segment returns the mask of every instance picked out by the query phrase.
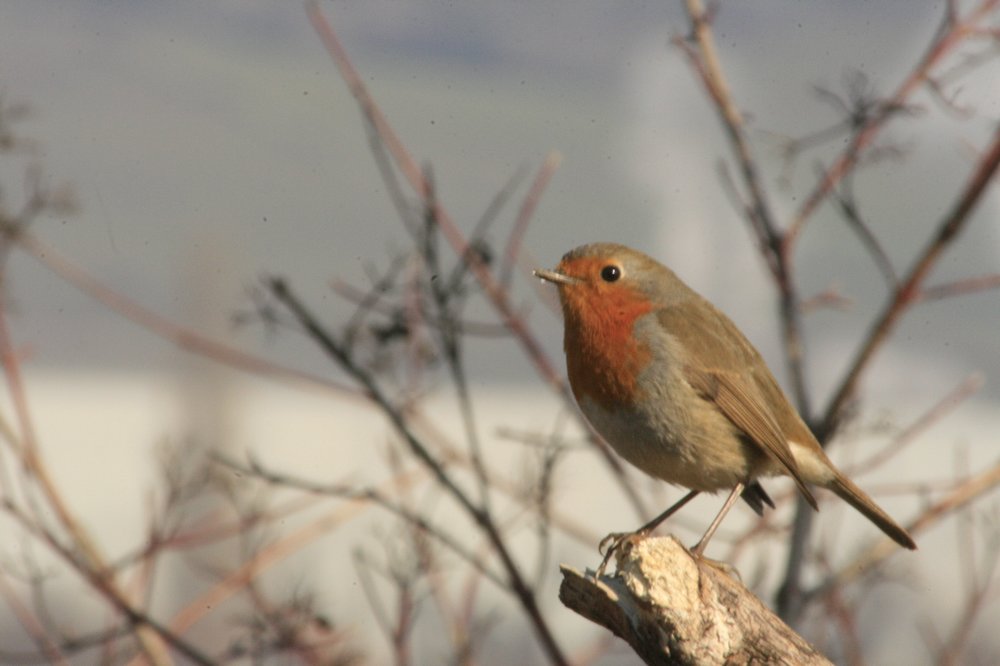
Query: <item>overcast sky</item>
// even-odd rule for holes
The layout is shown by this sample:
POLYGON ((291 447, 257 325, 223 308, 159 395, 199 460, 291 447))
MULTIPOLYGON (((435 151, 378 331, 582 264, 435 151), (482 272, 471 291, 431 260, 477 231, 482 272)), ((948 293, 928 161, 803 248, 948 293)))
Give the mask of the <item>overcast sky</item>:
MULTIPOLYGON (((6 100, 30 103, 34 115, 16 128, 40 143, 39 158, 51 180, 74 185, 82 211, 71 218, 39 220, 36 233, 109 284, 171 317, 254 347, 263 341, 257 331, 233 331, 226 322, 247 303, 243 291, 262 273, 281 273, 328 309, 331 322, 349 312, 325 288, 332 277, 364 285, 364 264, 382 262, 407 241, 375 168, 359 114, 297 2, 7 2, 0 10, 0 83, 6 100)), ((644 247, 731 314, 774 364, 780 364, 771 288, 744 226, 719 186, 718 163, 726 155, 715 118, 679 52, 668 42, 684 25, 675 3, 518 3, 334 2, 323 5, 361 72, 413 153, 434 168, 442 201, 468 232, 501 186, 520 168, 534 170, 551 150, 563 159, 524 243, 540 264, 553 265, 564 251, 584 241, 613 240, 644 247)), ((795 164, 790 187, 780 188, 779 138, 826 127, 841 119, 815 87, 842 93, 860 71, 874 91, 885 93, 896 85, 937 28, 941 3, 901 1, 876 3, 722 3, 715 23, 723 61, 767 171, 775 209, 784 219, 793 211, 825 153, 818 151, 795 164)), ((901 272, 949 203, 1000 111, 997 67, 985 69, 954 91, 976 113, 959 123, 919 96, 929 113, 893 127, 886 139, 908 150, 908 158, 857 180, 865 211, 901 272)), ((40 365, 133 366, 172 361, 170 349, 122 323, 26 260, 17 260, 11 289, 19 304, 18 330, 40 365)), ((977 367, 986 371, 998 397, 997 292, 921 308, 905 322, 886 358, 907 363, 918 357, 925 376, 887 371, 871 378, 875 389, 904 391, 938 381, 949 386, 977 367)), ((798 263, 805 295, 834 285, 856 302, 855 314, 823 313, 809 319, 810 347, 818 353, 810 375, 819 392, 826 390, 883 296, 876 269, 841 221, 824 209, 804 235, 798 263)), ((1000 261, 996 188, 937 275, 950 277, 996 271, 1000 261)), ((532 380, 510 345, 492 342, 478 348, 481 377, 532 380)), ((524 275, 517 292, 554 355, 559 355, 559 322, 540 306, 524 275)), ((502 245, 524 188, 520 187, 489 238, 502 245)), ((2 167, 8 197, 24 161, 2 167)), ((265 342, 276 355, 291 354, 281 342, 265 342)))

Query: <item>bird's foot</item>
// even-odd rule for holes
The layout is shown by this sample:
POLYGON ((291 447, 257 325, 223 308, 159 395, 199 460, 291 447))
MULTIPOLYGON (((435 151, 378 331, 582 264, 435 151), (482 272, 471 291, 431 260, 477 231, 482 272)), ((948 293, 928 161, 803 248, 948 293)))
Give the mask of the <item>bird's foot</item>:
POLYGON ((706 564, 724 573, 738 581, 742 582, 741 576, 736 568, 726 562, 709 558, 703 555, 701 551, 696 546, 689 549, 690 554, 701 563, 706 564))
POLYGON ((648 536, 648 532, 643 530, 639 530, 635 532, 619 533, 611 533, 604 537, 599 543, 598 551, 604 555, 600 565, 597 570, 595 577, 599 579, 603 576, 606 568, 612 556, 626 543, 633 543, 641 540, 648 536))

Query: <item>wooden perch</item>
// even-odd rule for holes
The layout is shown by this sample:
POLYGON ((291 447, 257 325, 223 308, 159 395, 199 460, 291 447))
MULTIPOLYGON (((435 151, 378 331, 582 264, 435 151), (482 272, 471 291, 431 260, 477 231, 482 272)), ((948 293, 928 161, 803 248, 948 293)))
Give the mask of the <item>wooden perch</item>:
POLYGON ((696 559, 672 536, 624 543, 617 554, 617 574, 596 579, 590 570, 586 575, 566 565, 560 566, 564 577, 559 595, 564 605, 586 618, 605 627, 626 641, 647 664, 793 664, 800 665, 831 664, 828 660, 773 613, 739 581, 711 562, 696 559))

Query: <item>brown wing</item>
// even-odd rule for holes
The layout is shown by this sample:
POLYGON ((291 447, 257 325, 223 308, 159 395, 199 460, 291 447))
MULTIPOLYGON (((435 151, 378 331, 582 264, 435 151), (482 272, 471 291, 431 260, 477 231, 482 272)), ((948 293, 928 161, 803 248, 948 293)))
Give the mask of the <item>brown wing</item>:
POLYGON ((701 396, 714 402, 721 412, 752 441, 771 457, 779 462, 793 479, 801 493, 814 509, 818 508, 815 498, 802 479, 788 442, 774 419, 763 405, 756 392, 737 376, 725 372, 700 370, 689 367, 684 372, 689 382, 701 396))
POLYGON ((686 379, 705 399, 713 401, 724 415, 763 451, 781 464, 796 483, 801 493, 813 508, 817 507, 816 501, 802 479, 788 442, 789 435, 798 438, 801 421, 778 387, 760 355, 730 320, 707 301, 692 293, 691 299, 657 311, 658 319, 666 331, 678 338, 688 355, 689 362, 685 370, 686 379), (711 359, 712 368, 693 365, 690 359, 711 359))

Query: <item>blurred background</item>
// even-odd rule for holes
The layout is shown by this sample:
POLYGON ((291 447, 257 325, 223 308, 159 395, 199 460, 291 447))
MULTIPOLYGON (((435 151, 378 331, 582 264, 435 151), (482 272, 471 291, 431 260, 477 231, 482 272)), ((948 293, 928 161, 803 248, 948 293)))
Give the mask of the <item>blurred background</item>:
MULTIPOLYGON (((375 162, 362 116, 298 3, 73 0, 5 3, 0 8, 0 88, 4 102, 32 108, 14 129, 31 142, 0 163, 4 201, 16 210, 28 166, 37 163, 46 182, 71 184, 79 206, 75 214, 42 216, 30 228, 38 239, 107 286, 177 324, 287 366, 351 384, 309 341, 292 331, 247 324, 261 275, 282 275, 333 329, 350 318, 356 306, 330 289, 333 283, 370 289, 373 267, 384 267, 410 243, 375 162)), ((527 229, 511 297, 561 371, 561 322, 548 290, 532 280, 526 266, 554 266, 563 252, 588 241, 610 240, 640 248, 664 262, 732 317, 760 349, 781 381, 786 381, 773 286, 747 227, 720 181, 720 162, 729 159, 716 116, 681 52, 671 42, 687 25, 679 3, 462 3, 412 1, 321 4, 384 113, 417 158, 432 169, 439 199, 467 234, 513 177, 513 194, 485 237, 502 248, 533 173, 553 151, 562 159, 527 229)), ((28 255, 14 251, 4 274, 9 318, 42 451, 73 509, 113 560, 143 540, 166 452, 196 445, 254 457, 273 468, 326 483, 382 480, 390 427, 365 401, 233 370, 180 349, 108 310, 28 255)), ((839 124, 845 115, 835 100, 889 95, 922 55, 945 13, 940 1, 852 2, 834 3, 720 3, 713 21, 723 64, 758 151, 779 220, 789 217, 837 142, 787 160, 787 140, 839 124)), ((861 418, 845 455, 861 458, 865 441, 906 427, 970 375, 986 380, 978 392, 920 434, 908 456, 857 481, 906 522, 928 499, 891 491, 894 483, 941 482, 995 463, 1000 429, 1000 292, 988 291, 918 306, 903 322, 862 384, 861 418)), ((860 172, 853 188, 898 273, 903 273, 951 204, 1000 118, 999 58, 976 68, 951 92, 957 114, 924 91, 913 98, 914 109, 879 138, 888 157, 860 172)), ((833 206, 825 206, 805 228, 795 261, 804 298, 832 289, 849 300, 846 309, 822 309, 806 317, 809 388, 822 406, 886 296, 878 269, 833 206)), ((470 338, 466 366, 489 463, 515 476, 538 463, 524 447, 511 443, 506 430, 581 437, 564 403, 548 389, 508 335, 470 338)), ((889 629, 860 632, 871 663, 928 662, 934 651, 918 636, 928 623, 947 634, 962 602, 952 526, 921 534, 917 555, 898 554, 908 582, 859 612, 889 629)), ((372 508, 273 568, 269 584, 286 591, 308 588, 357 650, 376 663, 389 658, 353 561, 391 530, 391 521, 372 508)), ((595 534, 635 528, 640 521, 593 458, 580 454, 558 478, 556 504, 586 521, 595 534)), ((929 280, 936 283, 1000 271, 1000 196, 994 186, 929 280)), ((596 633, 558 604, 555 565, 596 566, 596 543, 556 545, 540 599, 567 644, 596 633)), ((482 650, 484 664, 539 657, 521 620, 500 615, 482 650)), ((157 589, 156 604, 167 616, 189 602, 181 581, 215 574, 211 552, 196 563, 175 563, 157 589)), ((846 562, 852 540, 875 536, 868 523, 848 510, 827 505, 817 524, 850 536, 836 553, 846 562)), ((428 389, 426 412, 444 432, 461 433, 462 423, 444 381, 428 389)), ((86 626, 70 575, 51 585, 64 625, 86 626)), ((702 498, 678 532, 690 539, 722 499, 702 498)), ((18 651, 31 645, 9 613, 0 613, 2 643, 18 651)), ((40 549, 0 535, 0 555, 11 564, 40 549)), ((444 648, 427 632, 417 643, 418 663, 432 663, 444 648)), ((972 632, 987 656, 996 645, 983 619, 972 632)), ((780 578, 781 549, 759 579, 763 588, 780 578)), ((666 506, 678 493, 632 477, 666 506)), ((468 318, 496 322, 492 309, 474 298, 468 318)), ((633 656, 619 644, 601 663, 631 663, 633 656)), ((996 524, 996 496, 984 504, 996 524)))

